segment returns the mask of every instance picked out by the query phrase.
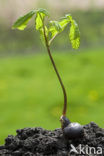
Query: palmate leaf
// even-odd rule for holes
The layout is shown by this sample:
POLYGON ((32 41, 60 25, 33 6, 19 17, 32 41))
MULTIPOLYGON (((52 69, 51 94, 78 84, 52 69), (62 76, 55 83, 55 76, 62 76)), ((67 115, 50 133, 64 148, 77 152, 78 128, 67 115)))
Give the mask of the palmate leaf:
POLYGON ((45 35, 46 35, 49 45, 51 44, 51 43, 57 35, 63 31, 69 23, 71 24, 69 33, 70 42, 71 42, 73 48, 75 49, 79 48, 80 42, 80 34, 79 30, 78 25, 75 20, 73 20, 72 16, 70 14, 66 14, 65 17, 62 18, 58 21, 50 21, 50 25, 48 29, 44 23, 44 18, 49 15, 47 11, 47 10, 41 8, 37 10, 33 10, 18 19, 17 20, 14 24, 12 28, 15 29, 24 30, 26 28, 27 24, 29 21, 33 16, 34 15, 36 15, 35 19, 35 23, 36 29, 37 30, 40 32, 41 39, 42 39, 44 43, 45 39, 45 35), (49 38, 49 31, 51 35, 50 37, 50 41, 49 38))
POLYGON ((77 49, 79 48, 80 44, 80 34, 78 25, 75 20, 73 20, 71 15, 70 14, 66 14, 65 17, 61 18, 60 21, 53 21, 49 22, 51 23, 50 29, 49 27, 49 32, 51 32, 51 38, 49 42, 51 45, 52 40, 53 41, 57 34, 58 34, 64 30, 69 23, 71 24, 69 35, 70 41, 72 45, 72 48, 77 49))
POLYGON ((65 17, 61 22, 60 24, 63 26, 63 30, 67 25, 68 23, 72 23, 71 24, 69 35, 70 41, 72 45, 72 48, 77 49, 79 48, 80 44, 80 33, 78 25, 75 20, 73 20, 71 15, 70 14, 66 14, 68 15, 65 15, 65 17))
POLYGON ((66 16, 62 18, 58 21, 50 21, 49 33, 50 31, 51 33, 51 38, 49 42, 50 44, 56 36, 57 35, 63 31, 68 24, 70 21, 71 23, 72 17, 70 14, 67 14, 66 16))
POLYGON ((72 16, 69 14, 66 15, 66 16, 60 19, 60 21, 50 21, 50 25, 51 25, 49 29, 49 30, 53 35, 52 36, 57 33, 59 33, 63 31, 64 29, 72 19, 72 16))
POLYGON ((12 27, 13 29, 17 29, 16 28, 20 30, 24 30, 26 27, 28 22, 33 16, 36 12, 37 11, 33 10, 31 11, 25 15, 21 17, 18 19, 17 20, 12 27))
POLYGON ((75 20, 72 20, 71 22, 71 26, 69 34, 69 36, 72 46, 74 49, 78 49, 80 45, 80 33, 78 25, 75 20))
MULTIPOLYGON (((24 30, 26 28, 27 24, 31 18, 32 18, 34 14, 36 14, 40 13, 42 17, 42 18, 46 16, 48 16, 48 12, 44 9, 40 9, 36 10, 33 10, 23 16, 18 19, 17 20, 12 27, 13 29, 17 29, 16 28, 20 30, 24 30)), ((36 22, 39 24, 40 21, 36 22)))

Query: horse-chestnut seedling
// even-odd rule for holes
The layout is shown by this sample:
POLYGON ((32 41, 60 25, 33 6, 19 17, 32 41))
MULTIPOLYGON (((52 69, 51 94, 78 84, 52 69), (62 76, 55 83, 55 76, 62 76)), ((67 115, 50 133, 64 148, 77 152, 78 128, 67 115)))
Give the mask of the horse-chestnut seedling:
POLYGON ((71 43, 72 47, 72 48, 77 49, 79 48, 80 42, 80 34, 78 25, 75 20, 74 20, 70 14, 67 14, 62 18, 58 21, 48 21, 47 25, 45 22, 45 18, 49 16, 49 13, 44 9, 36 9, 38 10, 33 10, 28 13, 25 15, 19 18, 14 24, 12 28, 14 29, 16 28, 20 30, 24 30, 26 28, 27 24, 32 17, 35 16, 35 27, 40 33, 40 35, 42 39, 43 40, 45 45, 54 69, 58 78, 59 81, 62 88, 63 93, 64 97, 64 105, 63 112, 61 118, 61 124, 64 136, 68 138, 75 138, 80 137, 83 132, 83 128, 80 124, 76 123, 72 123, 66 118, 67 102, 67 96, 65 88, 59 73, 57 69, 53 58, 50 50, 50 46, 52 42, 58 34, 60 34, 68 25, 69 27, 69 39, 71 43))

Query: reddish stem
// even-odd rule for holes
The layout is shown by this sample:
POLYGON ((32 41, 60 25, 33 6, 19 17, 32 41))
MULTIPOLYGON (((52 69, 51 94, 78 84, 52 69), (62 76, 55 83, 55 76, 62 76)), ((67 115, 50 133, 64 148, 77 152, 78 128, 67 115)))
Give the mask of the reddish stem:
POLYGON ((52 64, 57 76, 59 81, 62 88, 63 93, 64 97, 64 103, 63 112, 62 113, 64 117, 66 115, 67 105, 67 96, 65 88, 61 78, 57 69, 53 58, 51 54, 50 48, 46 34, 45 29, 44 23, 43 21, 43 26, 45 41, 47 50, 52 64))

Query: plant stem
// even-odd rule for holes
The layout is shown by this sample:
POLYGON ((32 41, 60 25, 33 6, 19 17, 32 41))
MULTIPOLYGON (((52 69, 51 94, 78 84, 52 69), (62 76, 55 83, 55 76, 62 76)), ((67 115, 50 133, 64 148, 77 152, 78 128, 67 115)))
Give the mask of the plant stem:
POLYGON ((49 42, 49 46, 51 43, 55 38, 58 34, 57 32, 56 34, 49 42))
POLYGON ((55 71, 59 81, 62 88, 63 93, 64 97, 64 103, 63 112, 62 113, 64 117, 66 115, 67 105, 67 96, 65 88, 61 78, 57 69, 53 58, 51 54, 50 48, 46 34, 45 29, 44 23, 43 21, 43 26, 45 41, 46 46, 50 59, 55 71))

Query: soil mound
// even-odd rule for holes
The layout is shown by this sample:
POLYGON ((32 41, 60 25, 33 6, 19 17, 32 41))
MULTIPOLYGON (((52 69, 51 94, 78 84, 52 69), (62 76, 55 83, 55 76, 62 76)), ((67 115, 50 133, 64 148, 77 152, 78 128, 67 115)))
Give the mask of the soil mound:
POLYGON ((99 155, 104 156, 104 129, 100 128, 99 126, 92 122, 84 126, 84 135, 82 138, 78 139, 69 140, 65 140, 63 136, 62 131, 61 129, 55 129, 54 131, 46 130, 45 129, 36 127, 37 128, 26 128, 17 130, 17 134, 16 136, 10 135, 5 139, 5 145, 1 146, 0 147, 0 156, 72 156, 81 155, 81 156, 85 155, 89 156, 87 155, 93 156, 94 154, 98 156, 99 155), (102 152, 101 150, 102 148, 102 152))

